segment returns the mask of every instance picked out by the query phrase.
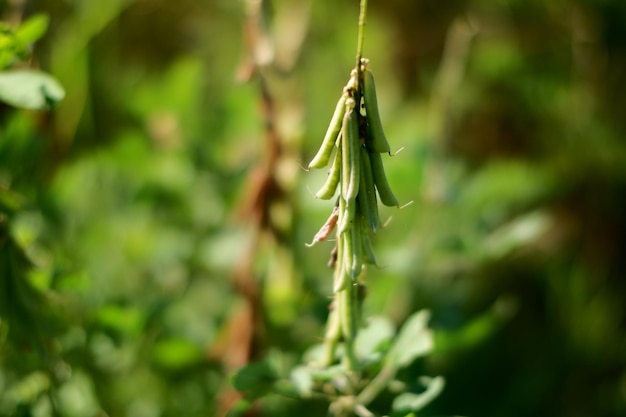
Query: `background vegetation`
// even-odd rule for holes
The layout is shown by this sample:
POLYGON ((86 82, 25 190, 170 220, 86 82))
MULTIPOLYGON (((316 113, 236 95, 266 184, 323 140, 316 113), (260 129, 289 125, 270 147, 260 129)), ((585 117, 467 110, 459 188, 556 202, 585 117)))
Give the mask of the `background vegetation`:
MULTIPOLYGON (((3 68, 39 67, 55 76, 67 91, 64 100, 52 111, 33 111, 0 104, 0 416, 221 416, 236 398, 227 376, 247 361, 270 356, 288 370, 323 335, 332 275, 326 265, 331 243, 304 248, 329 213, 329 203, 312 198, 326 174, 300 170, 315 152, 354 59, 358 2, 275 0, 264 13, 271 37, 256 36, 244 2, 212 0, 0 1, 0 14, 10 29, 40 13, 50 18, 45 36, 3 64, 3 68)), ((364 52, 377 79, 382 117, 391 146, 406 149, 385 164, 397 197, 413 205, 383 213, 394 218, 374 242, 382 268, 368 270, 365 316, 386 315, 398 324, 416 310, 430 309, 435 351, 406 370, 409 375, 443 375, 447 385, 421 416, 626 416, 626 222, 626 94, 626 3, 621 0, 463 0, 445 1, 371 1, 364 52)), ((255 411, 264 415, 324 416, 325 403, 268 397, 255 411)))

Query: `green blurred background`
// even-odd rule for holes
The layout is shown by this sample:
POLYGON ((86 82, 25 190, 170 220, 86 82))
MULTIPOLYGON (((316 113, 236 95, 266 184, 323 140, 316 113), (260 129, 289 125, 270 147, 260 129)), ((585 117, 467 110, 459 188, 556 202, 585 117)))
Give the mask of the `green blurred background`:
MULTIPOLYGON (((256 338, 255 355, 277 357, 287 370, 322 336, 332 272, 325 266, 332 243, 304 248, 330 212, 332 203, 312 198, 326 173, 301 170, 315 153, 354 60, 358 1, 275 0, 263 11, 269 35, 255 58, 274 105, 273 120, 284 150, 275 171, 283 196, 271 204, 272 222, 282 233, 257 233, 253 214, 245 211, 251 173, 268 155, 259 77, 240 83, 247 56, 246 7, 255 2, 220 0, 5 0, 0 2, 2 20, 16 24, 39 12, 49 16, 48 34, 36 43, 25 65, 51 72, 66 88, 66 99, 52 112, 33 112, 0 105, 0 186, 4 191, 0 214, 0 416, 218 416, 231 369, 227 356, 237 317, 247 300, 232 282, 238 268, 254 253, 251 270, 260 290, 263 335, 256 338)), ((405 150, 385 161, 389 179, 399 199, 414 204, 382 213, 393 219, 374 241, 381 268, 367 270, 366 316, 384 314, 399 324, 416 309, 431 309, 436 351, 407 372, 446 377, 445 391, 421 416, 626 416, 626 93, 626 3, 622 0, 391 0, 370 2, 365 51, 377 81, 381 114, 392 148, 405 150)), ((262 415, 325 416, 325 403, 268 398, 258 411, 262 415)))

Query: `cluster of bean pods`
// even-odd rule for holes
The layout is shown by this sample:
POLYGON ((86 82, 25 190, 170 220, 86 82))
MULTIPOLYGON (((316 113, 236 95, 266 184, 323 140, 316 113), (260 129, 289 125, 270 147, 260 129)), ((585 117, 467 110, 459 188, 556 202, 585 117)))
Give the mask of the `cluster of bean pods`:
POLYGON ((324 168, 333 160, 327 179, 315 196, 321 199, 332 199, 339 188, 339 196, 335 207, 329 218, 315 236, 311 245, 327 239, 336 228, 337 232, 336 260, 338 267, 334 287, 334 293, 344 289, 348 283, 355 281, 360 274, 364 263, 376 264, 369 236, 376 233, 381 224, 378 208, 378 197, 385 206, 399 206, 398 202, 389 185, 384 169, 381 154, 390 152, 390 148, 384 133, 378 110, 375 82, 372 73, 367 67, 367 60, 362 59, 360 71, 353 70, 351 76, 340 97, 319 150, 309 164, 309 168, 324 168))

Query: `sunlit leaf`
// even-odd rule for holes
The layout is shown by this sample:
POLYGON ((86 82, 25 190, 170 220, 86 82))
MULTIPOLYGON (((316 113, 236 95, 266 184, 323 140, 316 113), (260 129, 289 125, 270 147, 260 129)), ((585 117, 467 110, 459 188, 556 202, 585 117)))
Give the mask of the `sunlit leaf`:
POLYGON ((373 317, 367 320, 367 326, 358 332, 355 345, 357 355, 363 360, 367 362, 379 360, 382 356, 382 351, 389 346, 394 334, 394 328, 390 320, 384 317, 373 317))
POLYGON ((32 402, 36 400, 39 396, 50 388, 51 384, 50 376, 40 370, 27 375, 5 390, 4 394, 0 400, 0 404, 15 405, 15 404, 32 402))
POLYGON ((394 412, 407 412, 411 411, 415 412, 420 410, 426 406, 440 394, 444 387, 445 383, 443 377, 433 377, 435 378, 421 377, 420 382, 427 387, 424 392, 418 394, 414 393, 405 393, 401 394, 394 399, 392 406, 394 412))
POLYGON ((313 386, 313 378, 310 370, 306 367, 302 366, 298 366, 292 370, 290 375, 290 379, 296 391, 300 396, 305 397, 309 395, 313 386))
POLYGON ((113 305, 108 305, 103 307, 98 311, 97 318, 98 322, 104 327, 127 334, 135 334, 139 332, 143 326, 144 317, 141 311, 135 308, 130 308, 113 305))
POLYGON ((182 339, 168 339, 158 342, 153 349, 153 358, 156 364, 165 368, 172 369, 180 369, 198 362, 202 356, 202 352, 200 348, 188 340, 182 339))
POLYGON ((99 415, 99 407, 98 400, 94 391, 94 381, 87 373, 79 370, 73 373, 71 379, 63 384, 55 393, 55 401, 58 405, 61 415, 68 417, 80 417, 90 415, 99 415))
POLYGON ((31 44, 40 39, 44 35, 48 28, 49 22, 49 17, 44 14, 38 14, 31 17, 22 24, 15 32, 15 37, 25 45, 31 44))
POLYGON ((49 74, 36 70, 13 70, 0 73, 0 99, 8 104, 21 108, 39 110, 52 108, 63 99, 65 95, 65 91, 58 81, 49 74))
POLYGON ((534 211, 518 217, 508 222, 496 229, 493 233, 486 237, 484 244, 484 249, 487 254, 494 257, 504 256, 511 251, 523 246, 538 242, 539 238, 543 235, 552 223, 548 215, 542 211, 534 211))
POLYGON ((402 327, 395 341, 386 358, 388 365, 393 367, 400 368, 407 366, 417 358, 430 352, 433 347, 433 339, 432 332, 426 327, 429 316, 429 311, 422 310, 410 316, 402 327))
POLYGON ((340 364, 320 369, 311 369, 311 374, 315 380, 324 381, 329 381, 335 378, 345 375, 345 367, 340 364))

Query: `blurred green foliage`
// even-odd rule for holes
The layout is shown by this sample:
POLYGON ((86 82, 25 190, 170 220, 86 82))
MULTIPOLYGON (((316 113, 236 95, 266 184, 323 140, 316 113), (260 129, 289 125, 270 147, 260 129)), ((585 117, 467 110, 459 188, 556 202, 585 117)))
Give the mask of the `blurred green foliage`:
MULTIPOLYGON (((216 416, 219 394, 230 378, 214 348, 224 340, 230 314, 244 302, 230 280, 252 238, 249 224, 235 215, 246 192, 246 175, 265 152, 258 86, 233 81, 245 51, 242 2, 207 0, 127 0, 89 1, 37 0, 28 2, 0 1, 0 65, 7 69, 40 68, 58 78, 67 95, 52 111, 31 111, 0 104, 0 416, 216 416)), ((622 93, 626 70, 626 3, 620 0, 459 0, 444 2, 395 0, 370 4, 365 50, 377 79, 382 120, 393 149, 406 148, 385 165, 396 195, 411 206, 381 213, 394 219, 375 239, 380 269, 368 269, 365 317, 386 314, 397 326, 418 309, 430 309, 435 351, 401 371, 408 381, 425 374, 446 378, 444 391, 419 415, 616 417, 626 415, 626 257, 626 96, 622 93)), ((327 216, 331 206, 312 197, 325 174, 285 170, 293 185, 289 199, 295 210, 291 254, 262 250, 254 268, 263 283, 267 350, 285 372, 322 336, 332 275, 326 264, 331 244, 303 248, 327 216), (299 273, 285 277, 285 259, 291 259, 299 273)), ((270 85, 284 106, 278 123, 288 146, 296 147, 302 167, 317 149, 337 97, 354 61, 357 7, 353 2, 311 2, 307 37, 289 81, 270 85), (303 123, 293 116, 296 101, 305 114, 303 123)), ((322 415, 325 405, 315 400, 300 402, 271 397, 260 405, 266 415, 322 415)), ((274 24, 291 33, 296 18, 282 12, 295 2, 272 1, 274 24)))

